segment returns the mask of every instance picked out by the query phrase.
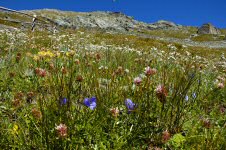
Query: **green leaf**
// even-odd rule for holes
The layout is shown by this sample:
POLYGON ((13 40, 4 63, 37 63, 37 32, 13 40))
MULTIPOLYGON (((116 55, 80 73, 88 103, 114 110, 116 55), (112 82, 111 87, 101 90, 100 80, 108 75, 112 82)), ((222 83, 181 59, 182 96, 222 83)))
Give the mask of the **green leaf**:
POLYGON ((170 139, 169 143, 171 143, 169 144, 177 148, 182 146, 183 144, 186 140, 184 136, 179 133, 180 134, 176 134, 170 139))

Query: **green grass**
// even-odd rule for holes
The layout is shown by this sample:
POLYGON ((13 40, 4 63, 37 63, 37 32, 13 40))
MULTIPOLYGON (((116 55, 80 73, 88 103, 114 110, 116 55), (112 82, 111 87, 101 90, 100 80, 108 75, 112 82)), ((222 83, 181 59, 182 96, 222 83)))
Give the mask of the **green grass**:
POLYGON ((192 38, 193 41, 203 42, 208 41, 221 41, 225 39, 225 37, 224 36, 214 35, 205 34, 203 35, 199 35, 195 37, 192 38))
POLYGON ((215 62, 220 60, 219 56, 223 50, 218 50, 194 47, 185 48, 181 45, 162 42, 155 40, 140 38, 135 36, 106 34, 98 31, 82 30, 78 31, 64 30, 54 35, 45 32, 23 33, 4 33, 0 35, 1 42, 0 85, 0 148, 5 149, 145 149, 149 148, 176 149, 221 149, 225 148, 226 132, 225 126, 226 116, 225 95, 226 89, 220 86, 225 84, 225 73, 215 68, 215 62), (96 106, 93 110, 84 104, 84 99, 96 96, 96 106), (127 99, 133 100, 130 106, 124 104, 127 99), (142 83, 133 81, 138 78, 142 83), (148 66, 156 71, 151 70, 147 70, 148 66))
POLYGON ((167 30, 159 29, 155 30, 143 31, 142 32, 148 35, 156 36, 161 37, 168 37, 181 39, 185 39, 190 38, 190 35, 195 34, 196 34, 197 30, 197 28, 193 27, 183 27, 180 29, 175 30, 173 29, 165 29, 167 30))

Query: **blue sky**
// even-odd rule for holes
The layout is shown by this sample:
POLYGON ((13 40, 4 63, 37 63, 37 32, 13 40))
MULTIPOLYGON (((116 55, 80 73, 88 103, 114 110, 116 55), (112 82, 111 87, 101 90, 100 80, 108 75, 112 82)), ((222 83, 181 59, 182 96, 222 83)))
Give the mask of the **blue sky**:
POLYGON ((113 11, 122 12, 129 16, 133 16, 136 20, 143 21, 149 23, 155 22, 159 20, 167 20, 172 21, 178 24, 186 25, 199 26, 205 23, 211 22, 214 25, 221 28, 226 28, 226 0, 117 0, 114 3, 113 0, 0 0, 0 6, 7 7, 12 9, 21 10, 39 9, 46 8, 51 8, 63 10, 67 10, 83 12, 98 11, 96 10, 105 11, 113 11))

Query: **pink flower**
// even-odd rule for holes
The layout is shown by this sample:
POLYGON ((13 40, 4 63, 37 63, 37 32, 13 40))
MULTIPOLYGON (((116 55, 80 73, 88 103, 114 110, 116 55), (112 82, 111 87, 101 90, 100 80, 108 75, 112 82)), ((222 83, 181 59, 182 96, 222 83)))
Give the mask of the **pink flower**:
POLYGON ((137 78, 134 78, 134 82, 136 85, 140 85, 142 81, 143 80, 139 77, 135 77, 137 78))
POLYGON ((67 135, 67 126, 64 124, 61 123, 57 126, 56 126, 55 130, 56 128, 57 132, 59 137, 66 137, 67 135))
POLYGON ((160 101, 160 102, 164 103, 166 101, 166 97, 168 94, 168 93, 164 86, 162 85, 158 85, 156 89, 156 95, 160 101))
POLYGON ((47 73, 46 70, 45 70, 41 68, 36 68, 35 71, 36 74, 41 77, 45 77, 47 73))
POLYGON ((115 108, 111 108, 110 110, 112 114, 112 116, 117 117, 118 116, 120 111, 119 110, 117 107, 115 108))
POLYGON ((223 89, 224 87, 224 83, 218 83, 217 86, 219 89, 223 89))
POLYGON ((202 122, 203 127, 207 128, 208 130, 211 126, 211 123, 209 119, 203 119, 202 122))
POLYGON ((145 74, 148 76, 156 74, 157 71, 154 67, 153 69, 148 66, 148 67, 145 68, 145 74))
POLYGON ((166 142, 170 139, 171 135, 170 134, 167 130, 163 132, 162 135, 162 141, 164 142, 166 142))

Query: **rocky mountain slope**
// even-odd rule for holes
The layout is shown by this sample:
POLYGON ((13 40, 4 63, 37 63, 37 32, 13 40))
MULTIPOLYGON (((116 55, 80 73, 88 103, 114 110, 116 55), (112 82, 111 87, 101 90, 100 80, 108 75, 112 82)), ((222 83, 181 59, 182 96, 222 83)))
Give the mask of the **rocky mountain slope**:
POLYGON ((14 30, 14 29, 25 30, 31 30, 32 15, 37 15, 36 30, 44 30, 53 31, 53 29, 61 30, 68 29, 89 29, 100 30, 108 33, 125 34, 139 36, 139 37, 155 39, 170 42, 192 46, 206 47, 215 48, 226 48, 226 43, 224 39, 226 34, 225 29, 221 35, 197 35, 198 28, 194 27, 182 26, 169 21, 162 20, 155 23, 146 23, 135 20, 134 18, 126 15, 119 12, 103 12, 99 11, 95 12, 78 12, 64 11, 49 9, 36 10, 24 11, 20 11, 20 13, 6 11, 0 10, 0 28, 14 30))
POLYGON ((95 28, 115 30, 119 31, 140 30, 145 29, 143 30, 148 30, 170 28, 176 28, 179 26, 171 22, 164 21, 160 21, 156 23, 150 24, 138 21, 129 16, 126 16, 126 15, 119 12, 103 12, 99 11, 86 13, 82 12, 69 12, 56 10, 44 9, 45 10, 26 11, 24 12, 31 14, 36 14, 42 17, 47 20, 51 20, 57 25, 68 28, 95 28))
POLYGON ((31 16, 36 15, 37 15, 38 21, 41 24, 55 25, 59 27, 70 28, 74 29, 83 28, 97 28, 107 30, 121 31, 121 32, 125 31, 138 30, 138 31, 145 30, 167 29, 171 28, 172 29, 177 29, 183 27, 172 22, 162 20, 155 23, 146 23, 138 21, 129 16, 126 16, 126 15, 119 12, 103 12, 99 11, 93 12, 80 12, 62 11, 50 9, 43 9, 43 10, 21 11, 21 12, 29 15, 31 15, 29 17, 22 14, 16 14, 14 11, 13 13, 0 10, 0 16, 1 22, 6 21, 13 23, 23 24, 23 26, 28 23, 32 20, 31 16))

